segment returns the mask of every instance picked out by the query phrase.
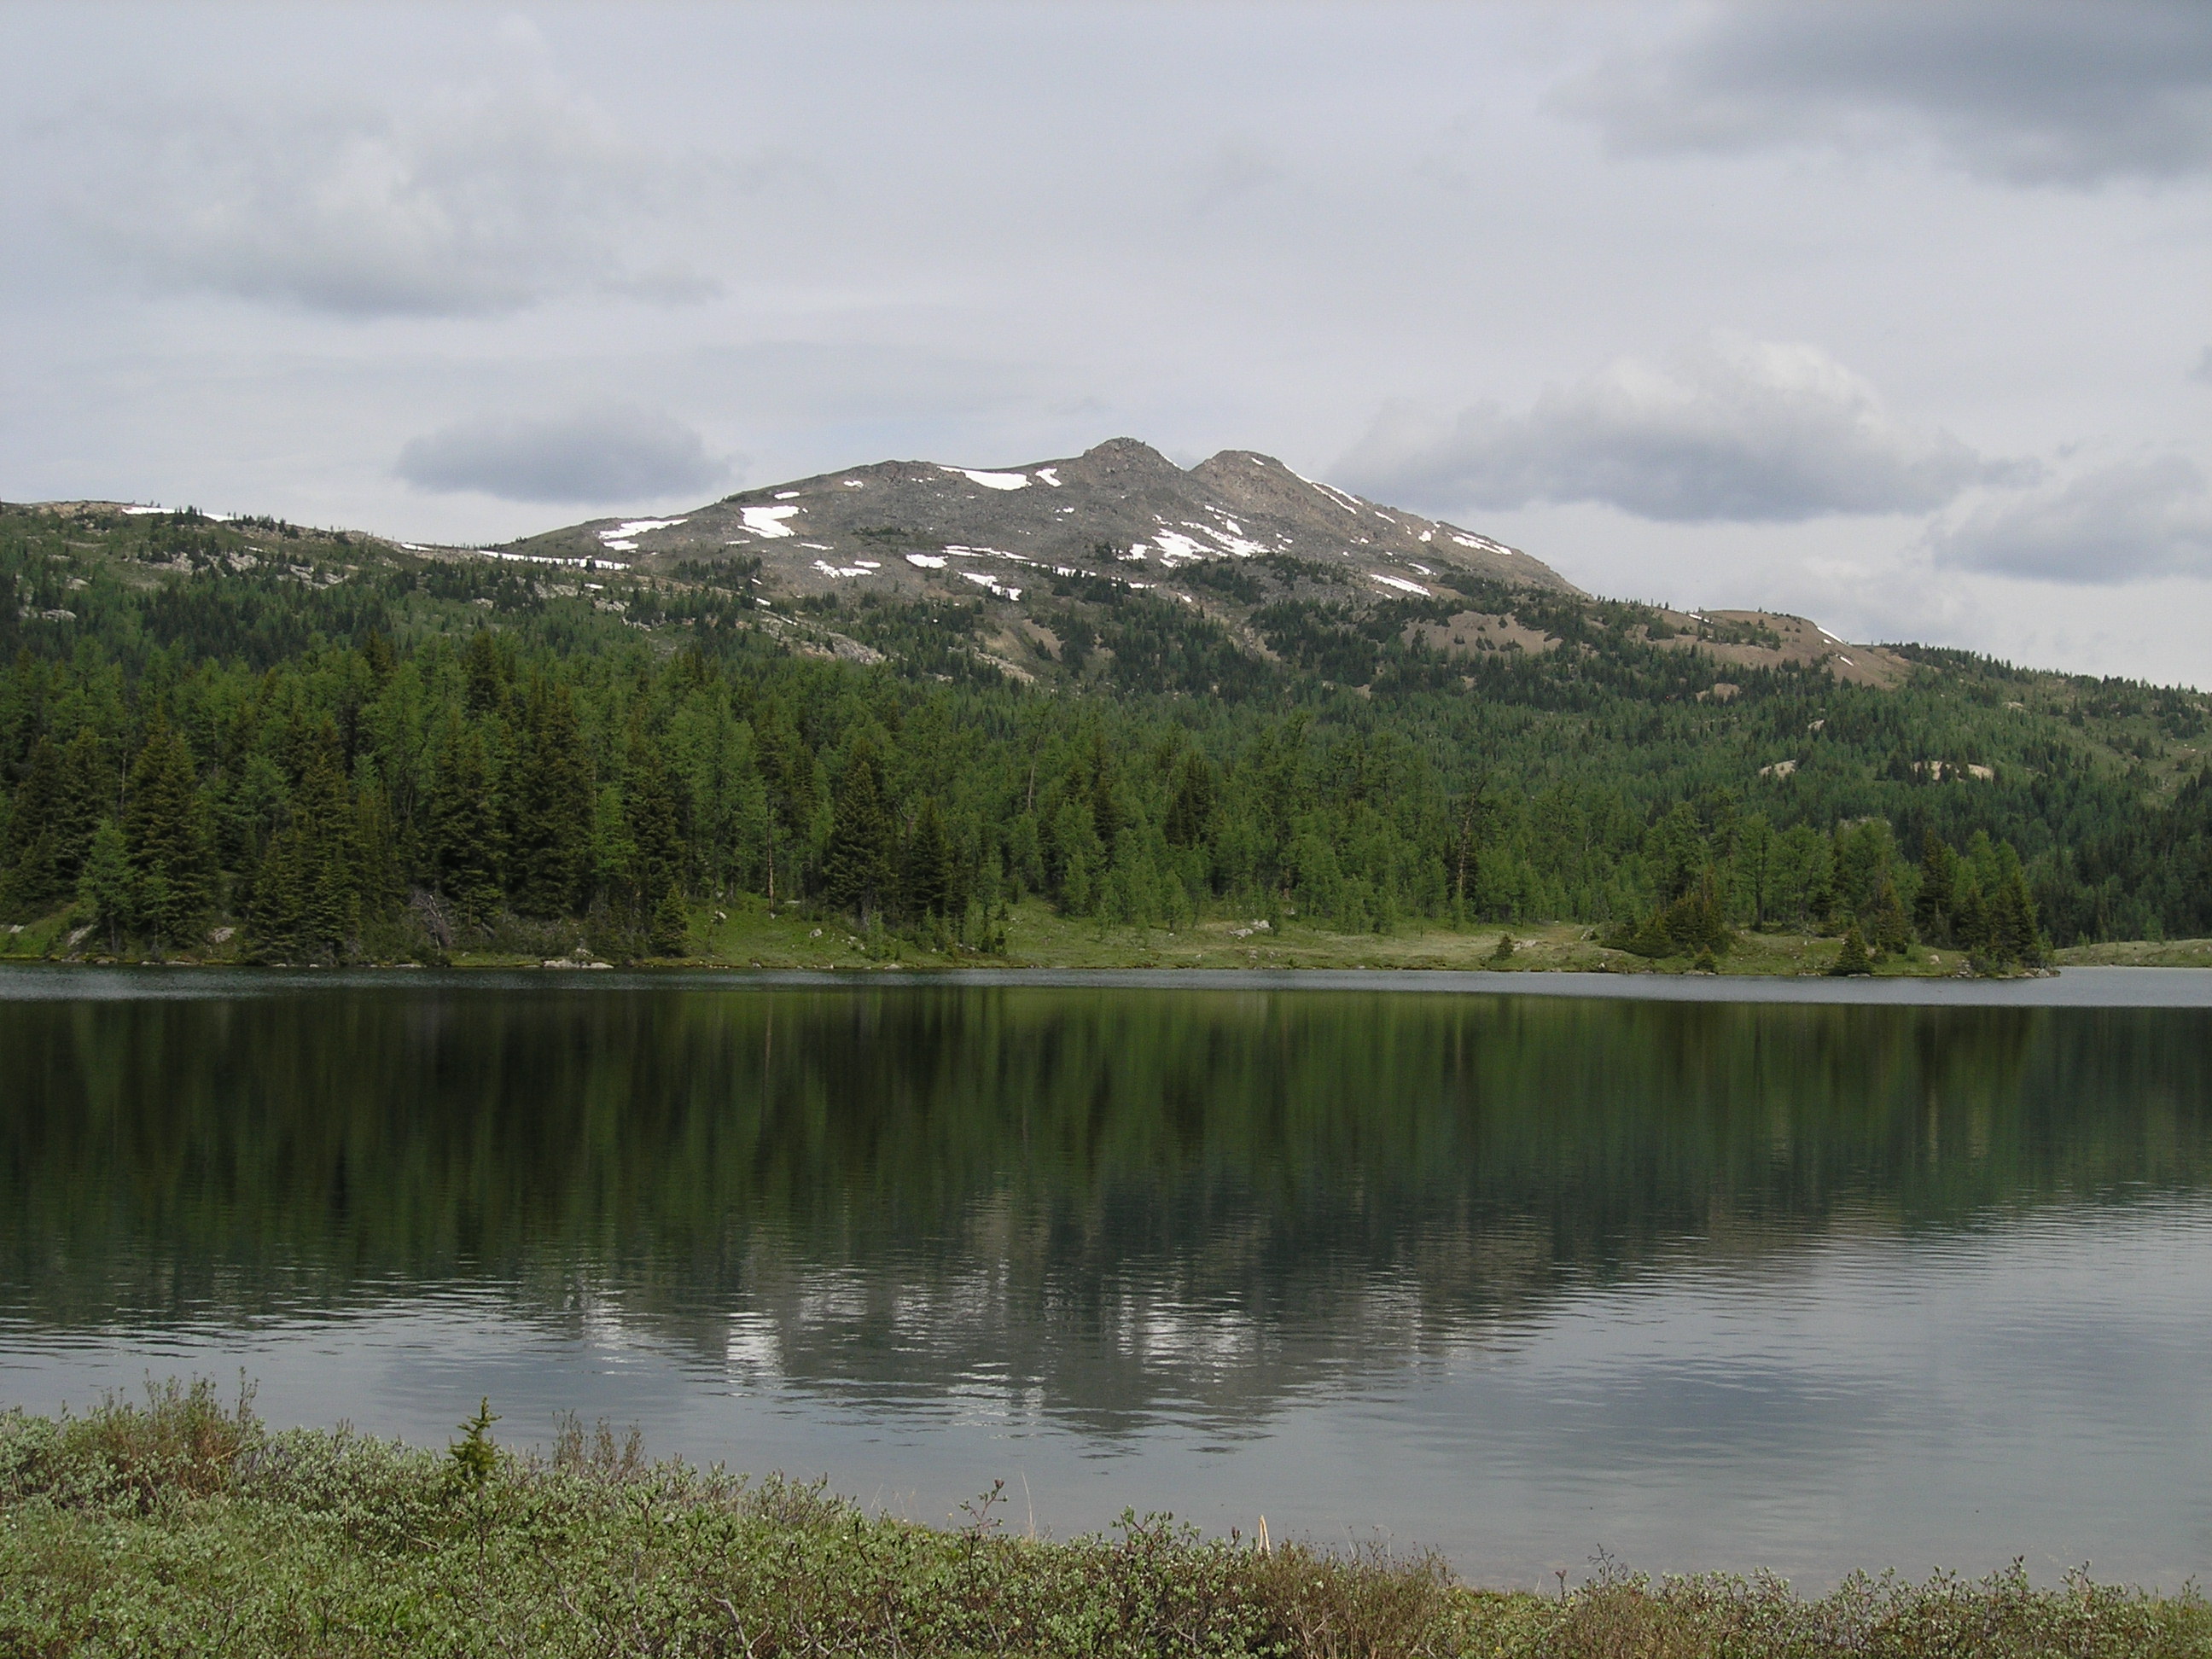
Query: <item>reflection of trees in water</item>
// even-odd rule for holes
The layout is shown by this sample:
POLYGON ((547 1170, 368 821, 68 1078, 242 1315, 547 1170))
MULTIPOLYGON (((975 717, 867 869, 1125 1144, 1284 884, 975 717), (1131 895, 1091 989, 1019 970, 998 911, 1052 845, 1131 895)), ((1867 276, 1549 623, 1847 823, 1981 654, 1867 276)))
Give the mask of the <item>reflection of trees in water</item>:
POLYGON ((1113 1422, 1150 1401, 1200 1402, 1233 1415, 1350 1365, 1503 1331, 1577 1285, 1607 1280, 1665 1252, 1751 1261, 1832 1225, 1957 1226, 1994 1206, 2203 1186, 2211 1168, 2205 1015, 2183 1011, 1919 1009, 1596 1003, 1393 994, 868 988, 842 991, 484 992, 383 988, 252 1000, 0 1004, 10 1083, 0 1098, 0 1239, 15 1302, 33 1319, 70 1324, 329 1304, 455 1279, 507 1285, 531 1317, 644 1327, 710 1364, 770 1363, 785 1377, 852 1389, 927 1392, 952 1378, 1113 1422))

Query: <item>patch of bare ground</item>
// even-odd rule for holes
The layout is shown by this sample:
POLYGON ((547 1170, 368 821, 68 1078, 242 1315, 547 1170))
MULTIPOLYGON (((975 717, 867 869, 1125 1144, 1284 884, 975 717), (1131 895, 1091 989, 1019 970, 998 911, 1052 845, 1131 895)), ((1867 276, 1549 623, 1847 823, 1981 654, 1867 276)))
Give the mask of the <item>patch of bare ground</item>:
POLYGON ((1836 638, 1808 619, 1785 614, 1751 611, 1660 611, 1655 625, 1647 624, 1644 632, 1650 642, 1665 648, 1699 650, 1721 663, 1749 667, 1804 666, 1823 668, 1842 682, 1887 690, 1901 683, 1911 674, 1911 664, 1881 647, 1854 644, 1836 638))

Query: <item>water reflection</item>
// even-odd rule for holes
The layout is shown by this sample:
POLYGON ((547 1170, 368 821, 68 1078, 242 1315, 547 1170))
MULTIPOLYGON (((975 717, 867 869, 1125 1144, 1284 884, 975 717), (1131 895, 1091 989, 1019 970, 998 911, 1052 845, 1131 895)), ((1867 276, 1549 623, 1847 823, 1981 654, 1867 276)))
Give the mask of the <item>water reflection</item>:
MULTIPOLYGON (((1566 1482, 1727 1453, 1731 1478, 1754 1481, 1760 1460, 1883 1443, 1878 1462, 1929 1451, 1927 1413, 1868 1384, 1891 1346, 1877 1309, 1924 1321, 1949 1292, 1899 1274, 1901 1261, 1982 1261, 2021 1308, 2019 1359, 2046 1393, 2069 1364, 2087 1399, 2128 1345, 2105 1322, 2049 1314, 2051 1269, 2017 1275, 2049 1218, 2095 1231, 2198 1203, 2212 1163, 2211 1013, 2197 1010, 1704 1006, 1343 992, 854 987, 555 988, 352 981, 250 996, 0 1000, 0 1310, 17 1367, 67 1349, 112 1356, 188 1332, 316 1333, 325 1354, 411 1319, 417 1369, 444 1378, 460 1352, 521 1377, 550 1354, 586 1354, 671 1413, 702 1391, 818 1402, 874 1425, 985 1420, 993 1434, 1050 1426, 1093 1453, 1178 1435, 1215 1447, 1370 1425, 1362 1459, 1466 1455, 1476 1430, 1566 1482)), ((309 1414, 375 1417, 368 1397, 309 1414)))

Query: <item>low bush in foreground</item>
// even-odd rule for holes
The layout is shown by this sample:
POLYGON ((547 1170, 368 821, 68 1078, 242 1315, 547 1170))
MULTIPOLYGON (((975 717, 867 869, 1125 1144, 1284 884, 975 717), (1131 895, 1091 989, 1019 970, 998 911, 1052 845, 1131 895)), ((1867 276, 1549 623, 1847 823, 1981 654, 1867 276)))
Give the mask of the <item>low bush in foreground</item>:
POLYGON ((489 1411, 443 1453, 334 1431, 268 1431, 242 1397, 226 1408, 208 1383, 154 1388, 144 1407, 112 1401, 82 1417, 0 1416, 0 1651, 11 1655, 453 1655, 1182 1654, 1584 1656, 2068 1656, 2068 1659, 2212 1654, 2212 1609, 2193 1594, 2166 1600, 2078 1580, 2039 1590, 2017 1570, 1979 1583, 1854 1579, 1822 1600, 1800 1600, 1778 1580, 1705 1577, 1655 1583, 1609 1573, 1559 1596, 1464 1589, 1437 1559, 1206 1539, 1164 1518, 1127 1516, 1110 1534, 1049 1542, 1001 1531, 989 1495, 945 1530, 866 1513, 814 1486, 645 1461, 635 1441, 570 1425, 549 1456, 517 1457, 490 1442, 489 1411))

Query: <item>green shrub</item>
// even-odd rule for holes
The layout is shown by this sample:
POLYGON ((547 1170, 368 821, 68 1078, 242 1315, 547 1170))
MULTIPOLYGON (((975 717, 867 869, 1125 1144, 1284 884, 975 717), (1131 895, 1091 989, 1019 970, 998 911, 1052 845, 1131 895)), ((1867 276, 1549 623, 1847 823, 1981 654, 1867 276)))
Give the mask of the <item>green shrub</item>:
POLYGON ((216 1654, 236 1656, 670 1655, 1164 1655, 1487 1656, 1527 1659, 1976 1656, 1978 1659, 2170 1659, 2212 1653, 2212 1616, 2194 1593, 2163 1600, 2076 1578, 2039 1590, 2019 1567, 1981 1583, 1853 1578, 1827 1597, 1802 1600, 1772 1577, 1644 1580, 1613 1571, 1558 1597, 1459 1588, 1438 1558, 1204 1538, 1164 1516, 1125 1515, 1109 1534, 1058 1541, 1010 1534, 999 1525, 999 1486, 969 1504, 964 1525, 941 1530, 868 1513, 813 1485, 646 1460, 637 1437, 564 1421, 550 1457, 519 1456, 491 1443, 488 1401, 444 1452, 333 1431, 265 1431, 245 1393, 227 1409, 207 1383, 152 1387, 143 1407, 109 1402, 83 1418, 0 1415, 0 1652, 33 1656, 216 1654))

